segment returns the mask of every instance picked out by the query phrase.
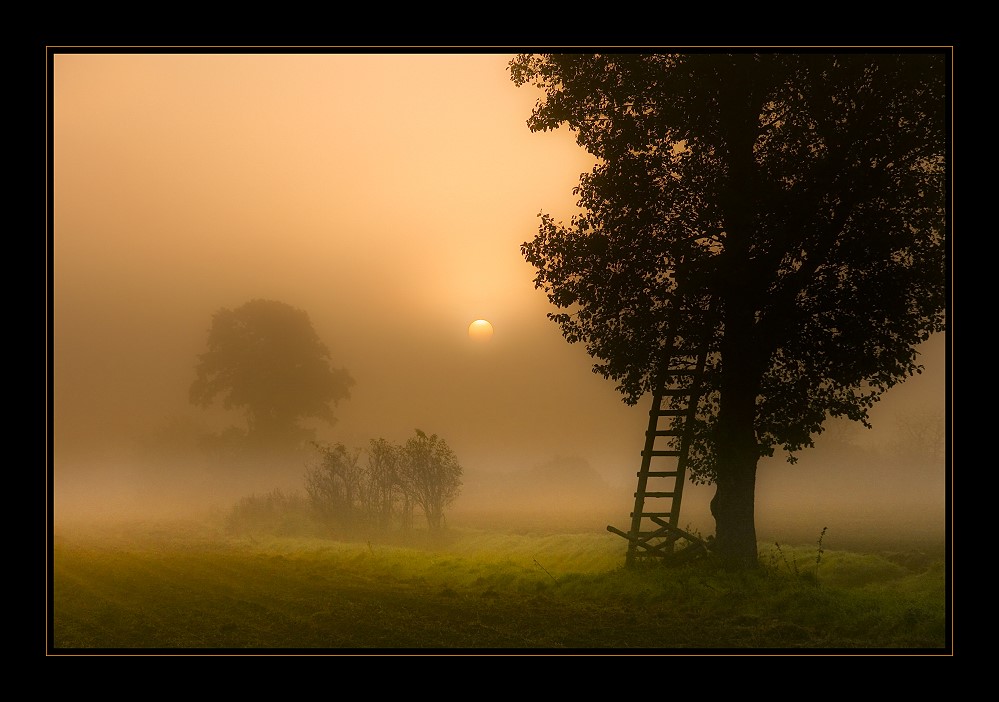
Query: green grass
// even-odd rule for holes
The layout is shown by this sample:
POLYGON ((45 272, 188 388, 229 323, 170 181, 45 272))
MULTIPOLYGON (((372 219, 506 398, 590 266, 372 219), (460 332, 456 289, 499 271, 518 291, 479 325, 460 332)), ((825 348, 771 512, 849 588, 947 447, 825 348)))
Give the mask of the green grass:
POLYGON ((397 545, 272 536, 235 536, 200 525, 133 524, 55 531, 52 565, 52 653, 82 650, 289 650, 328 653, 385 650, 603 651, 830 650, 946 651, 947 609, 943 561, 909 554, 864 554, 826 550, 817 565, 815 546, 760 545, 762 567, 758 573, 732 575, 708 559, 684 567, 623 569, 624 540, 607 533, 530 535, 468 530, 452 531, 441 541, 397 545))

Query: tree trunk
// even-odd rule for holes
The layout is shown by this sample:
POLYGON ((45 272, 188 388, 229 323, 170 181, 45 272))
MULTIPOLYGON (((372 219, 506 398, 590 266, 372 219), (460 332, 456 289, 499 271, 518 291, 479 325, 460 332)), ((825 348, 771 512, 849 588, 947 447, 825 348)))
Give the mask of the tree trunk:
POLYGON ((755 527, 755 482, 759 454, 755 438, 754 420, 755 416, 755 395, 750 388, 754 383, 737 382, 738 387, 724 391, 719 422, 719 436, 716 493, 711 502, 711 511, 716 523, 716 535, 715 550, 727 567, 738 569, 751 569, 758 566, 757 543, 755 527))
POLYGON ((756 406, 765 355, 754 343, 752 307, 746 304, 746 299, 733 296, 727 301, 725 317, 725 336, 722 343, 722 379, 718 431, 716 493, 711 502, 711 510, 716 522, 715 549, 727 568, 735 569, 753 569, 759 566, 755 525, 755 486, 757 465, 760 454, 755 433, 756 406))
POLYGON ((428 527, 431 532, 436 532, 440 531, 442 512, 441 510, 434 508, 425 509, 425 515, 428 523, 428 527))
POLYGON ((715 550, 727 568, 743 570, 758 567, 757 539, 755 528, 755 486, 757 458, 754 451, 751 455, 736 456, 731 451, 727 457, 719 457, 719 473, 716 486, 716 493, 711 502, 711 510, 716 522, 715 550))

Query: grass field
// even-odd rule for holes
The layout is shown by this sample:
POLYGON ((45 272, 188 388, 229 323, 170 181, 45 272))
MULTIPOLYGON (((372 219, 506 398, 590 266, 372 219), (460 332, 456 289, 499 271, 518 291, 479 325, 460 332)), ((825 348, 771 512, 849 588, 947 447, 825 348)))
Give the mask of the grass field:
POLYGON ((623 569, 623 540, 609 533, 520 533, 454 528, 433 544, 420 532, 405 545, 294 537, 233 535, 203 523, 131 523, 60 527, 53 533, 49 653, 429 653, 625 653, 886 651, 947 654, 949 647, 945 566, 942 558, 921 552, 867 553, 825 551, 817 564, 817 546, 760 545, 762 569, 751 576, 726 573, 708 559, 684 567, 623 569))

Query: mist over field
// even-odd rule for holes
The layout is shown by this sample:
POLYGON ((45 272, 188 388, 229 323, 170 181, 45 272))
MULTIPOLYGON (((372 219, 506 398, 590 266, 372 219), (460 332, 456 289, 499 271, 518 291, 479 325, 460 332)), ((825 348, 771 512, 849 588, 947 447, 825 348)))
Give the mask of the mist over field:
MULTIPOLYGON (((583 347, 567 344, 546 314, 551 310, 519 248, 536 233, 539 210, 568 218, 574 213, 573 187, 594 162, 565 130, 534 134, 524 125, 538 94, 510 83, 506 55, 203 55, 59 54, 54 69, 54 231, 52 245, 51 515, 57 528, 93 520, 218 517, 244 497, 274 491, 300 495, 315 453, 221 463, 204 449, 204 437, 246 424, 242 411, 192 405, 189 394, 215 313, 256 299, 279 300, 307 313, 334 366, 346 369, 356 383, 333 409, 335 423, 311 422, 317 440, 363 450, 373 438, 402 443, 418 428, 446 439, 464 469, 460 496, 445 512, 447 526, 594 531, 628 524, 648 412, 647 400, 627 407, 611 383, 594 374, 583 347), (488 319, 496 331, 486 343, 469 338, 468 326, 475 319, 488 319)), ((756 503, 758 538, 812 543, 826 526, 831 540, 943 542, 945 534, 947 343, 939 334, 920 347, 925 372, 890 390, 871 413, 873 430, 836 419, 794 466, 778 455, 760 462, 756 503)), ((715 529, 707 508, 714 487, 688 485, 679 520, 706 535, 715 529)))
MULTIPOLYGON (((927 371, 891 392, 873 414, 875 428, 870 430, 844 420, 832 422, 813 449, 802 452, 798 464, 790 465, 780 456, 761 460, 757 490, 757 524, 760 541, 812 542, 825 526, 832 544, 852 545, 920 544, 925 547, 942 548, 945 533, 946 479, 943 439, 943 407, 920 399, 921 394, 944 396, 942 345, 937 343, 936 356, 928 354, 927 371)), ((171 416, 165 411, 162 424, 143 434, 106 436, 106 444, 75 455, 56 446, 52 512, 56 526, 135 519, 202 519, 223 517, 242 498, 278 490, 289 495, 304 495, 306 470, 318 462, 318 453, 306 451, 297 457, 220 466, 198 444, 211 425, 195 411, 171 416)), ((447 525, 535 531, 603 531, 608 523, 625 529, 631 509, 647 407, 626 408, 608 386, 600 411, 616 423, 602 433, 603 447, 590 435, 573 451, 573 444, 511 440, 508 450, 477 446, 474 437, 456 430, 444 435, 455 449, 464 470, 461 493, 446 513, 447 525)), ((715 529, 707 507, 715 488, 687 483, 680 522, 708 535, 715 529)), ((325 435, 332 441, 342 440, 337 428, 348 423, 352 402, 346 401, 338 413, 343 419, 325 435)), ((369 437, 382 436, 375 416, 370 419, 369 437)), ((576 406, 582 417, 594 413, 589 407, 576 406)), ((402 427, 394 435, 400 441, 409 433, 402 427)), ((474 417, 462 417, 455 425, 474 422, 474 417)), ((359 435, 354 447, 361 450, 366 444, 359 435)))

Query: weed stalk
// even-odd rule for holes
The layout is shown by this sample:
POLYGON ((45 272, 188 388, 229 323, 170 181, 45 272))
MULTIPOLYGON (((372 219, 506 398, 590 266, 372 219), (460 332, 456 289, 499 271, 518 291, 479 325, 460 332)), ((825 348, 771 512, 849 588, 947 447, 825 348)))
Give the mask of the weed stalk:
POLYGON ((539 567, 555 581, 556 585, 558 582, 557 578, 554 576, 537 561, 537 559, 534 559, 534 563, 539 567))
POLYGON ((821 562, 824 551, 823 543, 824 537, 827 531, 828 527, 823 527, 818 540, 818 549, 816 558, 815 563, 815 574, 817 579, 818 573, 818 569, 821 562))

